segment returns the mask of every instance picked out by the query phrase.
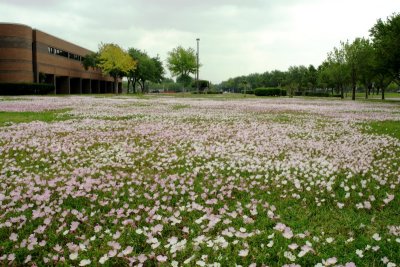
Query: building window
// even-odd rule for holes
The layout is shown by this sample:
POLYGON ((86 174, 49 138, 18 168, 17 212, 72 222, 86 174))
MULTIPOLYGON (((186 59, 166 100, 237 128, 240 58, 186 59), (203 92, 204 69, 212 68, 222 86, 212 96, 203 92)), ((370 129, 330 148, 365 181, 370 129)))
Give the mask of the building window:
POLYGON ((84 57, 81 56, 76 54, 70 53, 66 51, 63 51, 63 50, 51 47, 48 47, 48 52, 49 54, 53 54, 61 56, 74 60, 79 61, 83 61, 84 57))
POLYGON ((58 49, 55 49, 55 54, 61 56, 69 58, 68 57, 68 52, 58 49))
POLYGON ((81 61, 81 56, 80 55, 72 54, 74 53, 69 53, 69 58, 74 60, 81 61))

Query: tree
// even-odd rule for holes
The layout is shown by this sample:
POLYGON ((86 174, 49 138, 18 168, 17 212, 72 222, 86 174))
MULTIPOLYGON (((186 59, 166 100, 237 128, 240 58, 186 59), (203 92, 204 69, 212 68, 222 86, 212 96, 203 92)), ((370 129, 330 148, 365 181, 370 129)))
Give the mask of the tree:
POLYGON ((191 74, 195 74, 197 69, 196 54, 193 48, 184 49, 183 47, 179 46, 168 53, 167 66, 173 76, 177 77, 181 77, 180 79, 186 79, 191 74))
POLYGON ((360 38, 356 38, 354 42, 350 44, 347 40, 347 43, 341 42, 342 48, 344 51, 345 55, 346 63, 348 66, 349 75, 351 83, 352 89, 352 100, 355 100, 356 92, 357 82, 359 78, 359 69, 362 59, 363 61, 362 54, 362 45, 363 45, 360 38))
POLYGON ((302 91, 302 90, 305 86, 306 83, 307 69, 305 66, 301 65, 302 66, 290 66, 287 72, 287 78, 286 82, 289 89, 289 96, 292 97, 295 91, 298 90, 302 91))
POLYGON ((359 50, 359 54, 360 59, 358 63, 358 75, 359 81, 365 88, 365 98, 367 99, 369 94, 372 87, 373 81, 375 74, 375 52, 370 40, 362 38, 363 39, 358 39, 359 50))
POLYGON ((115 93, 118 94, 118 78, 121 78, 127 75, 128 72, 133 70, 136 66, 136 61, 132 59, 132 57, 121 48, 118 45, 110 43, 111 44, 101 44, 99 48, 98 57, 98 61, 97 66, 101 69, 104 74, 108 74, 114 78, 114 83, 115 93))
POLYGON ((326 89, 331 89, 331 94, 333 95, 334 93, 335 83, 332 76, 334 76, 330 73, 332 72, 332 68, 331 63, 326 60, 318 67, 318 79, 317 77, 318 82, 318 86, 319 86, 326 89))
POLYGON ((181 84, 186 88, 192 84, 193 80, 193 78, 187 74, 183 74, 179 75, 176 79, 176 82, 181 84))
POLYGON ((99 56, 99 54, 94 52, 91 53, 86 55, 83 59, 82 63, 86 71, 90 67, 94 68, 97 67, 99 56))
POLYGON ((279 70, 274 70, 269 73, 270 78, 270 84, 265 86, 268 87, 281 87, 286 79, 287 73, 279 70))
POLYGON ((373 45, 375 49, 376 53, 376 62, 377 72, 382 82, 381 86, 384 86, 386 86, 381 88, 382 92, 382 99, 384 99, 384 88, 391 82, 385 85, 384 81, 390 80, 386 77, 389 76, 397 83, 400 84, 400 14, 394 14, 385 21, 382 21, 380 18, 377 22, 370 30, 371 37, 373 38, 373 45))
POLYGON ((335 84, 340 93, 342 100, 344 97, 344 86, 348 78, 348 66, 346 60, 346 55, 345 50, 343 46, 339 48, 335 47, 334 48, 332 52, 328 53, 328 57, 325 64, 326 66, 326 70, 331 79, 335 84))
POLYGON ((313 65, 309 65, 307 71, 305 79, 306 77, 307 87, 312 90, 310 91, 315 91, 316 87, 317 87, 318 77, 318 71, 313 65))
POLYGON ((154 82, 155 83, 159 83, 162 81, 164 73, 164 69, 161 61, 158 56, 154 58, 150 58, 146 52, 133 48, 128 49, 128 53, 131 57, 133 59, 137 61, 137 67, 134 69, 129 71, 127 77, 128 75, 128 91, 129 89, 129 85, 132 84, 134 93, 136 89, 136 84, 140 84, 139 85, 143 93, 146 91, 146 86, 145 88, 146 81, 154 82))

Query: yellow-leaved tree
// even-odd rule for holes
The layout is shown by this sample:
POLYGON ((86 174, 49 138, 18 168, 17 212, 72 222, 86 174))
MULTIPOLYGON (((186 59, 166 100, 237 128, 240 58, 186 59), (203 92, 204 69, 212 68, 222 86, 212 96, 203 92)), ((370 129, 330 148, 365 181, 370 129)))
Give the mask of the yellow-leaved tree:
POLYGON ((108 74, 114 78, 114 85, 115 93, 118 94, 118 78, 122 78, 122 77, 126 76, 129 71, 133 71, 136 67, 137 62, 125 51, 121 47, 117 45, 112 43, 106 44, 100 44, 99 48, 97 64, 96 65, 101 69, 104 74, 108 74))

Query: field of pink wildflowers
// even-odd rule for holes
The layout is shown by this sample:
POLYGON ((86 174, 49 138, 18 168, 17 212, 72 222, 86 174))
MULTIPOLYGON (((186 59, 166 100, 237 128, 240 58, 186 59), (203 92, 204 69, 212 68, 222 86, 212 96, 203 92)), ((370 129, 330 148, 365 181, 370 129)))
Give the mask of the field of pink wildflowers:
POLYGON ((376 135, 368 132, 368 121, 400 120, 400 106, 395 104, 323 100, 275 99, 207 99, 160 97, 139 98, 117 97, 76 97, 25 97, 0 99, 0 112, 66 110, 59 114, 64 120, 49 122, 10 123, 0 128, 0 265, 21 266, 65 265, 70 266, 352 266, 398 266, 400 262, 400 140, 387 135, 376 135))

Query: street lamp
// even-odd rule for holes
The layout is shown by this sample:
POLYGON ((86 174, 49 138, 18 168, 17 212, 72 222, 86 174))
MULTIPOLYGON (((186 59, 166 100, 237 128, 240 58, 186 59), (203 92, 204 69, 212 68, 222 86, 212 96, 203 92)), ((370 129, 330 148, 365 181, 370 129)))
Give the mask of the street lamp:
POLYGON ((197 72, 196 76, 197 86, 197 93, 199 93, 199 43, 200 39, 198 38, 196 39, 197 43, 197 72))

